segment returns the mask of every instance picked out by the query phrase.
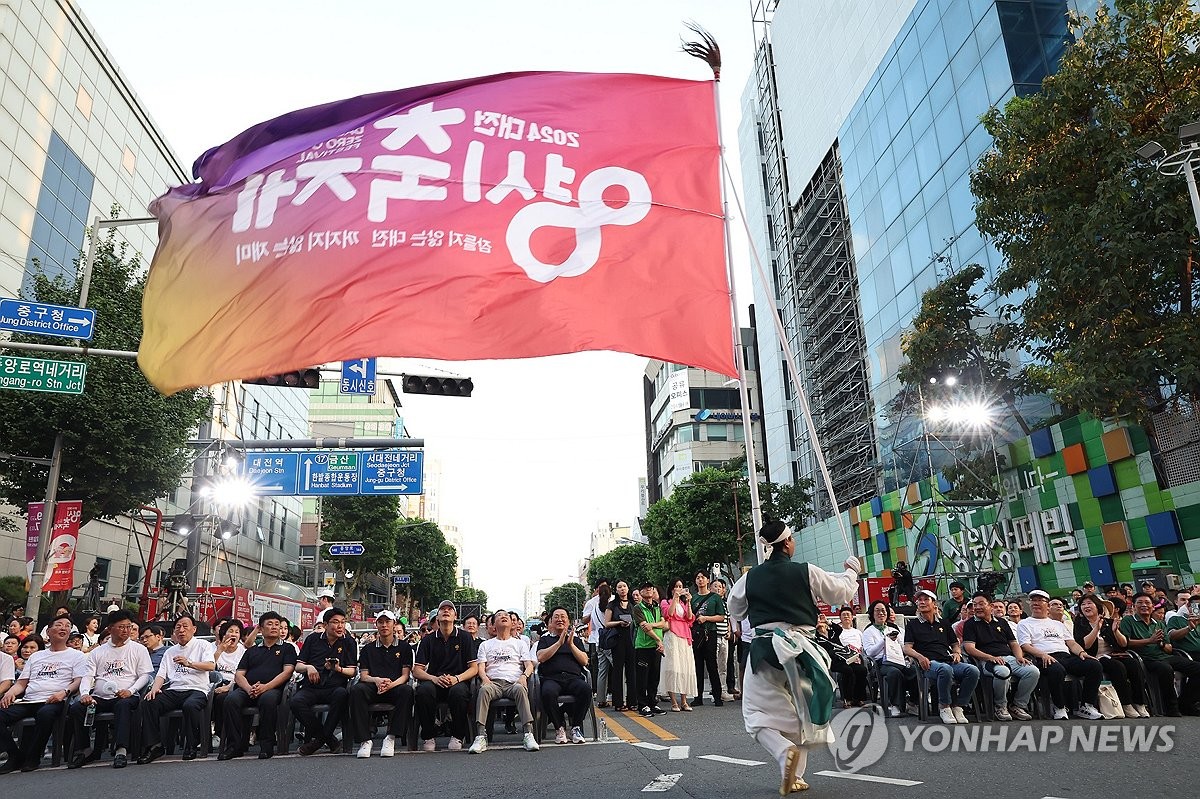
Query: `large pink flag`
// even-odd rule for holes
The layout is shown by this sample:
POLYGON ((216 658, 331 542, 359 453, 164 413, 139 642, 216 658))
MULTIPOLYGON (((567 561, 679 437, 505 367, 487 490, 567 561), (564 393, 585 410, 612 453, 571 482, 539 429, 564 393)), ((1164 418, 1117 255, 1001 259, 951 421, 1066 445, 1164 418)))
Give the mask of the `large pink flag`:
POLYGON ((587 350, 624 351, 735 375, 731 312, 724 258, 716 123, 711 83, 624 74, 524 73, 488 77, 371 95, 298 111, 257 126, 203 155, 195 167, 200 182, 173 189, 152 204, 162 234, 145 293, 140 366, 163 392, 369 356, 410 356, 452 360, 529 357, 587 350))

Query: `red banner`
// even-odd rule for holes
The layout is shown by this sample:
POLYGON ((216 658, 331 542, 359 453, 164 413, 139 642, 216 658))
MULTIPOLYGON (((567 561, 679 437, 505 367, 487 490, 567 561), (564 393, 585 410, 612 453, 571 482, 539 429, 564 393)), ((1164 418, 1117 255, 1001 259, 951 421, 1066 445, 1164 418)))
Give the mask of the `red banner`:
POLYGON ((150 206, 160 222, 160 237, 144 297, 144 330, 138 362, 151 382, 164 392, 371 356, 403 356, 458 360, 531 357, 589 350, 618 350, 736 375, 719 184, 719 151, 712 84, 640 75, 549 72, 500 75, 365 96, 291 113, 253 128, 201 157, 194 169, 202 182, 173 189, 150 206))
MULTIPOLYGON (((42 591, 60 591, 69 590, 74 587, 73 572, 81 518, 82 500, 66 500, 55 503, 54 522, 46 555, 46 576, 42 591)), ((29 503, 27 530, 27 565, 31 579, 44 511, 44 503, 29 503)))

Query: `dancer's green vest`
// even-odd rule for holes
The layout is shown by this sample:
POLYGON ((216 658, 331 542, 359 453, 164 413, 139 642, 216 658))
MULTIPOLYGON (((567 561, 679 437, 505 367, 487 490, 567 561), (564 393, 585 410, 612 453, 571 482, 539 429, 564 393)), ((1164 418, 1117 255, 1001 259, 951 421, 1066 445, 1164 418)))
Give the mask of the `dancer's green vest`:
MULTIPOLYGON (((819 614, 810 588, 808 563, 791 561, 782 551, 777 551, 764 563, 751 569, 747 574, 746 591, 748 606, 748 621, 752 627, 757 628, 767 623, 780 622, 785 624, 814 626, 819 614)), ((764 663, 782 670, 769 637, 754 638, 750 648, 750 663, 757 669, 764 663)))

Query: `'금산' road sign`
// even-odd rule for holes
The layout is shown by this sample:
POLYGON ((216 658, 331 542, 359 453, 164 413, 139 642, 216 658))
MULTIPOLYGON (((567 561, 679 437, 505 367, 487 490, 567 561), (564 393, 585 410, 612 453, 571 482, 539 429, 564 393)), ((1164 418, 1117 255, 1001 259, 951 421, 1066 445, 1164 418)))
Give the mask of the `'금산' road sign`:
POLYGON ((39 335, 64 337, 89 340, 93 337, 95 317, 95 310, 48 304, 5 298, 0 300, 0 330, 39 335))
POLYGON ((359 458, 361 453, 340 451, 307 451, 299 453, 300 470, 297 494, 302 495, 322 496, 327 495, 354 495, 359 493, 359 458))
POLYGON ((364 358, 353 361, 343 362, 339 390, 339 394, 360 394, 373 396, 376 392, 376 376, 377 362, 375 358, 364 358))
POLYGON ((83 394, 87 365, 82 362, 67 361, 9 356, 0 357, 0 388, 70 394, 83 394))

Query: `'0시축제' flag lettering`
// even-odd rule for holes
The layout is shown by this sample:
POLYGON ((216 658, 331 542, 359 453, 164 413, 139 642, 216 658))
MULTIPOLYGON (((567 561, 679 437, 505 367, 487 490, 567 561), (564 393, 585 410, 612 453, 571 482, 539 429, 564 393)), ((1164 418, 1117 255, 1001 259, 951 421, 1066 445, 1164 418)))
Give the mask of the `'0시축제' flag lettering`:
POLYGON ((194 167, 200 182, 172 189, 150 206, 161 227, 144 299, 144 332, 138 361, 149 380, 164 392, 369 356, 409 356, 452 360, 529 357, 587 350, 624 351, 735 375, 728 282, 724 260, 713 84, 639 75, 552 73, 502 75, 375 94, 297 111, 256 126, 202 156, 194 167))

